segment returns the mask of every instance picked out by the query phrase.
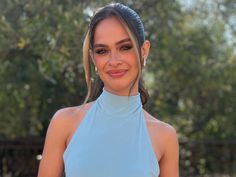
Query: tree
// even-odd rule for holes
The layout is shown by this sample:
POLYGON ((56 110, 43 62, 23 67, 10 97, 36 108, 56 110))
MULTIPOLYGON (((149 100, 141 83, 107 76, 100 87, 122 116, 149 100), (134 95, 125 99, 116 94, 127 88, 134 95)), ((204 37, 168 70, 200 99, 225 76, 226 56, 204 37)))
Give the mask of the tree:
MULTIPOLYGON (((220 138, 225 139, 235 137, 235 90, 236 71, 235 54, 235 24, 232 20, 236 16, 231 7, 235 4, 233 0, 226 0, 218 2, 208 1, 199 1, 188 6, 183 5, 183 1, 141 1, 119 1, 129 5, 140 14, 144 22, 147 37, 152 43, 151 53, 144 74, 151 95, 150 106, 151 113, 160 119, 168 122, 176 128, 182 139, 199 139, 220 138)), ((108 1, 95 2, 70 0, 64 1, 43 0, 35 2, 27 1, 0 1, 1 16, 0 21, 0 59, 2 64, 0 68, 0 106, 1 112, 0 137, 16 137, 39 136, 44 137, 49 121, 55 111, 62 107, 81 104, 86 94, 86 89, 82 64, 82 44, 91 13, 98 7, 108 3, 108 1)))

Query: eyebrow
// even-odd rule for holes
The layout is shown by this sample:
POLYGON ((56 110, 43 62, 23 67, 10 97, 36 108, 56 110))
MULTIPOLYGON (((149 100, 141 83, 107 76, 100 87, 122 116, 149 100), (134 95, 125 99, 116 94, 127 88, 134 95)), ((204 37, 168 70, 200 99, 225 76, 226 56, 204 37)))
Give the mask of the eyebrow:
MULTIPOLYGON (((115 43, 115 45, 117 45, 121 44, 125 42, 131 41, 131 39, 130 38, 127 38, 123 39, 115 43)), ((94 48, 99 47, 107 47, 107 45, 103 44, 94 44, 94 48)))

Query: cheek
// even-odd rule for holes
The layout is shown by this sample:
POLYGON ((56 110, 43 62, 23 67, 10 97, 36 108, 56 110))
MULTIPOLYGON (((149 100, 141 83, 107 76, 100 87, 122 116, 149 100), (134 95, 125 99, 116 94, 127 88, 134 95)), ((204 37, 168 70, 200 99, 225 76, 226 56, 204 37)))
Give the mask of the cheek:
POLYGON ((104 73, 105 75, 104 71, 105 71, 104 67, 105 69, 106 62, 103 60, 95 60, 94 62, 97 69, 97 73, 101 78, 102 80, 104 73))
POLYGON ((138 61, 136 54, 131 54, 128 58, 127 56, 127 61, 131 67, 138 69, 138 64, 139 66, 138 61))
POLYGON ((99 69, 103 68, 104 64, 105 66, 105 61, 97 58, 95 58, 94 61, 94 63, 98 70, 101 70, 99 69))

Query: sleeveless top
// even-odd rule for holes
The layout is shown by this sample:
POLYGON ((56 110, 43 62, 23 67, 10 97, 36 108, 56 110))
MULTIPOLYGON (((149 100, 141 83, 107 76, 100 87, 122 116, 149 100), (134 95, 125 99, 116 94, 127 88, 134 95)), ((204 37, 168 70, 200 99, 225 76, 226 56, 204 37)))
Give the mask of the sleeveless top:
POLYGON ((93 104, 88 111, 73 135, 63 155, 65 173, 66 177, 159 177, 159 165, 152 146, 145 120, 141 102, 140 93, 133 96, 119 96, 106 91, 104 88, 102 93, 93 104))

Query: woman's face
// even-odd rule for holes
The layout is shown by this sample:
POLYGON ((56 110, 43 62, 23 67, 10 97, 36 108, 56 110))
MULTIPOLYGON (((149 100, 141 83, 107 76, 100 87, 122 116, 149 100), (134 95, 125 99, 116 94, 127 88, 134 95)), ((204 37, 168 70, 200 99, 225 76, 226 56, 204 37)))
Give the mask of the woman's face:
MULTIPOLYGON (((138 63, 136 53, 134 47, 128 34, 125 29, 116 17, 110 17, 105 19, 98 23, 95 30, 94 39, 94 47, 92 53, 93 57, 93 61, 96 67, 97 67, 97 71, 100 77, 104 84, 104 88, 112 93, 119 95, 128 95, 130 89, 134 81, 138 74, 138 63)), ((131 96, 137 94, 138 90, 138 82, 136 82, 131 92, 131 96)))

